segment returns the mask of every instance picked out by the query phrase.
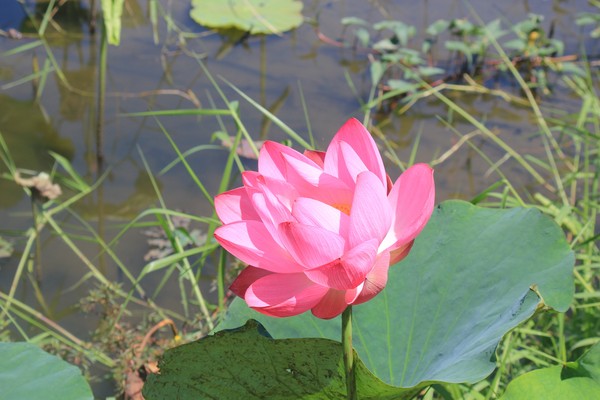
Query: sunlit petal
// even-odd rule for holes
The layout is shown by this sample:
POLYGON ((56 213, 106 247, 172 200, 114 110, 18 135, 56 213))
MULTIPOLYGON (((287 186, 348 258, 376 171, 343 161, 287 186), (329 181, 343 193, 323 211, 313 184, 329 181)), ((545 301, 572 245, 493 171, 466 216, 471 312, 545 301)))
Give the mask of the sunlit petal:
POLYGON ((324 165, 324 162, 326 153, 321 151, 305 150, 303 154, 314 162, 322 169, 324 165))
POLYGON ((272 274, 261 277, 249 285, 244 294, 244 299, 251 308, 271 316, 284 317, 300 314, 314 307, 323 297, 328 292, 328 288, 315 284, 306 278, 302 273, 297 274, 272 274))
POLYGON ((390 231, 381 245, 380 249, 384 249, 388 248, 392 249, 403 246, 415 239, 427 223, 432 213, 435 199, 435 189, 433 177, 433 170, 427 164, 416 164, 405 171, 398 179, 395 183, 388 197, 389 202, 392 209, 392 223, 390 231))
POLYGON ((287 251, 274 241, 270 233, 260 221, 242 221, 220 226, 215 232, 215 238, 225 249, 244 262, 253 266, 275 272, 290 272, 301 271, 305 269, 294 260, 287 251))
POLYGON ((240 187, 221 194, 215 197, 215 209, 219 219, 225 224, 245 220, 259 220, 260 218, 252 206, 250 199, 244 187, 240 187))
POLYGON ((358 176, 357 184, 354 194, 350 216, 349 245, 353 247, 367 240, 375 239, 379 245, 389 231, 392 220, 391 209, 386 194, 386 189, 378 178, 372 172, 366 171, 358 176))
POLYGON ((368 273, 372 270, 377 254, 377 240, 370 240, 359 245, 347 252, 339 259, 317 268, 311 269, 305 271, 306 276, 312 281, 321 285, 340 290, 346 290, 355 288, 363 283, 368 273))
POLYGON ((341 257, 344 251, 345 241, 340 235, 320 227, 291 222, 280 224, 279 230, 281 239, 289 252, 296 261, 307 268, 313 268, 327 264, 341 257))
POLYGON ((380 179, 382 183, 386 183, 386 175, 382 159, 376 144, 371 135, 361 123, 357 119, 351 118, 345 123, 336 134, 327 150, 327 154, 324 167, 326 172, 330 173, 337 176, 340 165, 339 161, 341 149, 338 142, 345 142, 354 150, 368 170, 372 172, 380 179))
POLYGON ((322 202, 311 198, 298 197, 295 202, 292 210, 292 214, 298 222, 303 224, 317 226, 338 234, 343 237, 346 237, 348 230, 350 218, 340 210, 322 202))
MULTIPOLYGON (((348 304, 345 299, 347 291, 342 290, 330 289, 317 305, 313 307, 311 311, 316 317, 324 319, 330 319, 339 315, 347 308, 348 304)), ((357 290, 351 290, 354 292, 357 290)))
POLYGON ((371 271, 367 275, 362 289, 356 298, 351 304, 361 304, 371 299, 381 292, 386 285, 388 277, 388 273, 390 262, 390 255, 388 251, 378 254, 378 255, 371 271))
POLYGON ((307 168, 312 167, 319 167, 312 160, 293 149, 287 146, 271 141, 266 141, 261 148, 258 161, 258 172, 262 175, 277 179, 283 180, 287 180, 287 164, 284 159, 285 156, 295 159, 306 165, 307 168))

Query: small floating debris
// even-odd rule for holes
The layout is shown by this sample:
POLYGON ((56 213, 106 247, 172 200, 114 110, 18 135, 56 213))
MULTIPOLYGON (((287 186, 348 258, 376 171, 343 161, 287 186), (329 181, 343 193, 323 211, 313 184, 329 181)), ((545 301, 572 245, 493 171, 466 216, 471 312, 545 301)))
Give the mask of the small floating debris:
POLYGON ((62 193, 61 187, 57 184, 52 182, 49 175, 44 172, 39 173, 38 175, 31 178, 22 178, 17 170, 14 175, 14 180, 18 185, 36 190, 42 197, 51 200, 55 199, 61 195, 62 193))

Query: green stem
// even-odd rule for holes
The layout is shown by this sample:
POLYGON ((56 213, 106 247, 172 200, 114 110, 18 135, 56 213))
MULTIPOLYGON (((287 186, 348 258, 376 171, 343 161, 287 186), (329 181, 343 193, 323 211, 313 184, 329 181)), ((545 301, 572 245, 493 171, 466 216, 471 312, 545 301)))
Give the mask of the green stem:
POLYGON ((219 262, 217 268, 217 282, 218 296, 219 316, 221 317, 225 310, 225 270, 226 266, 227 254, 225 250, 221 248, 219 262))
POLYGON ((559 313, 558 318, 558 323, 559 345, 559 352, 558 356, 565 365, 567 362, 566 346, 564 330, 565 324, 564 325, 565 319, 565 313, 559 313))
POLYGON ((106 88, 107 56, 107 37, 106 26, 103 24, 101 37, 100 58, 98 88, 97 120, 96 133, 96 161, 98 165, 98 171, 102 170, 104 158, 103 145, 104 115, 105 108, 106 88))
POLYGON ((348 306, 344 311, 342 315, 342 336, 343 354, 345 370, 347 394, 347 400, 357 400, 355 373, 353 356, 352 335, 352 306, 348 306))

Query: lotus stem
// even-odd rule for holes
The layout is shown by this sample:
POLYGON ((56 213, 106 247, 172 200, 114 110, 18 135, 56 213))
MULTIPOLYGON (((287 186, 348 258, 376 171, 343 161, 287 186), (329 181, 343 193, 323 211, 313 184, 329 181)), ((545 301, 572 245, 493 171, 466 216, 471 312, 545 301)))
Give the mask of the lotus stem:
POLYGON ((347 397, 348 400, 357 400, 355 372, 353 356, 352 335, 352 306, 348 306, 342 314, 342 335, 343 355, 345 370, 347 397))

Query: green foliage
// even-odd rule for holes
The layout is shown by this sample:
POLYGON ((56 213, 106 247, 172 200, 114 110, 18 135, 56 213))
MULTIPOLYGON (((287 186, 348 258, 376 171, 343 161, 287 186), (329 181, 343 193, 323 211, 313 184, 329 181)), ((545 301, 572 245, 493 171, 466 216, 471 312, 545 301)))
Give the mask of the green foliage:
POLYGON ((531 57, 544 57, 554 55, 562 55, 564 49, 564 45, 562 41, 550 38, 546 34, 542 26, 543 16, 535 14, 530 14, 529 18, 513 26, 513 32, 517 35, 517 39, 512 40, 504 44, 505 48, 516 50, 521 55, 531 57))
POLYGON ((248 32, 252 34, 278 34, 295 28, 301 25, 303 21, 301 11, 303 6, 302 2, 295 0, 232 0, 228 1, 214 0, 192 0, 192 8, 190 15, 196 22, 207 27, 220 29, 233 28, 248 32))
MULTIPOLYGON (((411 39, 416 35, 416 28, 400 21, 389 20, 376 23, 371 26, 364 20, 353 16, 342 19, 343 30, 351 32, 351 40, 344 39, 344 44, 349 47, 360 46, 371 50, 373 54, 371 64, 380 63, 382 72, 377 80, 372 80, 372 85, 384 84, 387 99, 397 96, 407 97, 427 90, 425 82, 434 80, 436 85, 462 80, 464 73, 479 77, 484 73, 503 73, 507 67, 499 60, 500 56, 491 52, 489 46, 511 32, 502 27, 501 21, 497 19, 485 24, 474 23, 464 18, 460 18, 449 20, 441 19, 434 22, 426 29, 427 37, 419 44, 411 43, 411 39), (439 40, 450 55, 450 61, 436 65, 434 47, 439 40)), ((532 88, 539 89, 541 93, 549 93, 551 85, 548 78, 548 70, 563 74, 572 73, 577 67, 573 62, 554 61, 553 57, 562 55, 564 48, 563 42, 547 36, 543 28, 543 18, 532 13, 528 18, 511 26, 513 38, 504 43, 505 48, 513 51, 512 59, 532 88)), ((585 16, 582 21, 588 24, 591 17, 585 16)))
POLYGON ((45 352, 35 345, 30 343, 0 343, 0 385, 2 389, 0 393, 0 399, 38 399, 55 400, 71 399, 75 400, 94 399, 89 386, 78 368, 56 357, 45 352))
MULTIPOLYGON (((582 26, 591 25, 595 28, 590 32, 590 37, 595 38, 600 37, 600 13, 593 13, 587 12, 585 13, 580 13, 577 17, 576 24, 582 26)), ((590 0, 589 3, 596 7, 600 12, 600 2, 596 0, 590 0)))
MULTIPOLYGON (((428 381, 455 382, 477 382, 491 373, 495 366, 494 351, 503 335, 528 318, 538 309, 546 307, 565 312, 571 302, 573 291, 572 271, 574 259, 561 231, 553 221, 532 209, 495 210, 482 208, 458 201, 446 201, 438 207, 407 258, 390 269, 388 283, 383 292, 373 300, 354 308, 355 348, 370 370, 386 383, 411 388, 428 381)), ((242 300, 236 300, 232 304, 224 321, 217 329, 228 329, 242 325, 249 318, 258 319, 275 338, 306 337, 338 338, 340 320, 320 320, 307 313, 296 317, 281 319, 267 317, 249 309, 242 300)))
POLYGON ((408 47, 410 40, 416 35, 416 28, 400 21, 387 20, 376 23, 370 27, 375 31, 374 35, 369 32, 369 24, 362 19, 350 17, 342 20, 343 30, 351 29, 357 43, 364 47, 369 47, 380 56, 371 63, 371 75, 373 85, 377 85, 384 76, 387 77, 383 82, 399 94, 405 93, 422 86, 416 82, 421 78, 426 78, 446 72, 442 69, 428 66, 425 55, 408 47), (402 65, 404 70, 393 69, 398 65, 402 65))
MULTIPOLYGON (((151 194, 149 203, 138 195, 135 208, 128 207, 125 217, 128 223, 109 243, 80 213, 86 205, 85 197, 96 189, 106 175, 100 176, 97 182, 89 185, 68 160, 56 153, 51 153, 55 161, 53 176, 62 186, 68 188, 63 195, 42 204, 32 195, 31 200, 34 208, 32 228, 22 233, 20 239, 26 242, 19 252, 18 264, 11 279, 7 293, 0 291, 0 337, 4 340, 31 340, 67 358, 78 357, 81 367, 86 368, 94 363, 106 366, 117 383, 122 384, 127 374, 147 360, 140 357, 151 355, 153 349, 169 347, 175 342, 198 338, 204 326, 205 333, 212 328, 212 317, 205 305, 196 276, 187 257, 213 251, 217 244, 194 243, 193 250, 185 247, 194 239, 186 230, 174 225, 173 221, 184 219, 205 224, 216 224, 215 220, 161 208, 147 208, 156 198, 151 194), (78 312, 101 315, 97 329, 83 341, 53 321, 36 281, 31 279, 43 312, 20 301, 17 288, 24 278, 32 276, 33 260, 42 260, 42 252, 34 246, 39 233, 48 231, 76 256, 83 271, 80 283, 92 286, 89 299, 81 299, 78 312), (131 271, 116 253, 115 246, 123 234, 140 227, 160 226, 162 243, 170 243, 169 256, 148 263, 142 271, 131 271), (185 308, 186 315, 157 305, 154 299, 159 295, 167 280, 178 267, 184 272, 179 278, 181 301, 185 308), (130 284, 129 289, 123 289, 119 282, 110 281, 100 270, 95 259, 79 248, 81 242, 97 244, 100 253, 110 258, 130 284), (173 341, 154 337, 154 346, 147 346, 139 351, 135 350, 143 340, 148 329, 155 331, 163 325, 174 326, 173 341), (140 282, 146 274, 159 269, 165 271, 162 281, 152 287, 153 293, 147 295, 140 282), (139 325, 133 324, 127 319, 132 305, 146 309, 139 325), (174 321, 198 327, 190 335, 177 335, 174 321), (195 296, 192 305, 186 291, 189 284, 195 296), (203 314, 202 321, 198 322, 197 305, 203 314), (140 222, 141 218, 153 217, 154 221, 140 222), (71 222, 64 224, 65 213, 71 222)), ((13 180, 13 173, 20 171, 11 156, 10 150, 0 134, 0 159, 11 173, 1 177, 13 180)), ((11 398, 38 398, 41 396, 16 396, 11 398)), ((1 251, 11 251, 0 242, 1 251)), ((153 176, 141 180, 154 181, 153 176)), ((104 212, 111 213, 105 203, 104 212)), ((62 396, 56 398, 77 398, 72 396, 62 396)), ((73 275, 82 271, 72 270, 73 275)), ((177 161, 188 163, 183 158, 177 161)))
POLYGON ((555 366, 530 372, 518 377, 509 384, 501 400, 539 400, 554 399, 569 400, 592 399, 600 398, 600 341, 575 362, 570 362, 563 366, 555 366))
MULTIPOLYGON (((346 391, 341 343, 326 339, 272 339, 259 323, 250 319, 242 328, 219 332, 195 342, 166 351, 159 365, 160 375, 150 375, 144 388, 145 399, 187 398, 252 399, 346 399, 346 391)), ((405 389, 392 387, 373 376, 355 354, 358 395, 360 399, 411 399, 419 389, 405 389)))
POLYGON ((101 4, 103 13, 105 33, 109 44, 117 46, 120 42, 122 16, 124 4, 124 0, 101 0, 101 4))
POLYGON ((8 241, 0 236, 0 259, 3 258, 10 257, 14 250, 12 244, 8 241))

